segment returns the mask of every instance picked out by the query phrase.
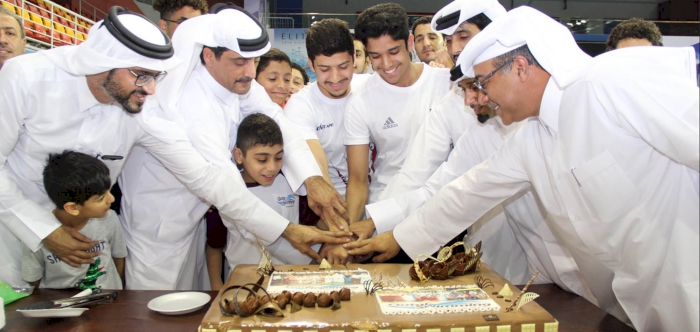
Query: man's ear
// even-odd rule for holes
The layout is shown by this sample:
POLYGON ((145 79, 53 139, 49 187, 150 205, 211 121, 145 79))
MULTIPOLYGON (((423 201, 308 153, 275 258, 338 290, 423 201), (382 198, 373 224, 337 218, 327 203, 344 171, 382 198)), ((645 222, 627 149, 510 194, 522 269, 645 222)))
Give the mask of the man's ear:
POLYGON ((526 81, 530 73, 529 71, 530 67, 528 60, 524 57, 520 55, 518 55, 514 60, 512 64, 513 68, 511 70, 517 71, 516 72, 521 82, 522 81, 526 81))
POLYGON ((64 204, 63 209, 69 214, 73 216, 77 216, 80 212, 80 206, 74 202, 69 202, 64 204))
MULTIPOLYGON (((308 57, 307 56, 307 61, 310 69, 315 73, 315 69, 313 63, 313 61, 308 57)), ((354 60, 354 57, 353 58, 354 60)))
POLYGON ((204 47, 202 51, 203 53, 203 57, 205 64, 205 66, 211 63, 213 58, 214 58, 214 53, 210 48, 206 47, 204 47))
POLYGON ((161 18, 158 22, 158 25, 162 32, 167 34, 167 22, 162 19, 161 18))
POLYGON ((243 154, 242 150, 237 147, 234 147, 233 153, 235 162, 238 164, 242 164, 243 162, 243 154))
POLYGON ((408 49, 410 53, 412 49, 413 51, 414 49, 414 35, 412 34, 410 34, 408 40, 408 49))

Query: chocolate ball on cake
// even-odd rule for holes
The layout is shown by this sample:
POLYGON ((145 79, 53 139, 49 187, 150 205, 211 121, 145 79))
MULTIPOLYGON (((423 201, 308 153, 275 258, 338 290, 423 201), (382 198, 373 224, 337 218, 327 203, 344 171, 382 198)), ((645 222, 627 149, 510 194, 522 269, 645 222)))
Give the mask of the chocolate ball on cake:
POLYGON ((339 293, 341 301, 350 301, 351 297, 351 292, 349 288, 342 288, 339 293))
POLYGON ((288 303, 291 302, 293 294, 290 292, 286 290, 285 290, 279 295, 282 295, 287 298, 287 301, 288 303))
POLYGON ((317 302, 318 306, 323 308, 331 306, 332 300, 331 296, 327 293, 321 293, 318 297, 317 302))
POLYGON ((316 303, 317 297, 314 293, 310 292, 306 294, 303 301, 303 306, 306 307, 314 307, 316 303))
POLYGON ((249 296, 245 301, 239 302, 239 304, 238 305, 241 311, 239 314, 242 316, 249 316, 251 315, 257 310, 258 306, 258 300, 256 296, 249 296))
POLYGON ((296 292, 292 297, 292 302, 293 302, 299 305, 302 305, 305 296, 304 295, 302 292, 296 292))
POLYGON ((341 301, 340 294, 338 291, 332 291, 329 296, 337 302, 341 301))
POLYGON ((287 297, 281 294, 276 297, 275 301, 280 308, 280 309, 284 310, 289 302, 287 299, 287 297))
POLYGON ((430 274, 433 279, 440 280, 444 280, 448 278, 449 274, 449 269, 447 264, 443 262, 433 263, 430 269, 430 274))

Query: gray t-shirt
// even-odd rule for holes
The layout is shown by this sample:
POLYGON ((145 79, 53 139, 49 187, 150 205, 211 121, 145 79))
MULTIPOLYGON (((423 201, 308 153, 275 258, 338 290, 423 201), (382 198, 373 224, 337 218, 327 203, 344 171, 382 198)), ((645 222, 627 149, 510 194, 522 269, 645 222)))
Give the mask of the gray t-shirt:
POLYGON ((125 244, 119 219, 114 211, 110 210, 104 219, 90 219, 86 225, 78 232, 100 243, 89 251, 100 251, 100 255, 95 259, 95 263, 89 265, 85 264, 78 268, 71 267, 43 246, 38 251, 33 252, 23 245, 22 266, 21 271, 23 280, 31 282, 41 279, 40 288, 47 288, 58 289, 73 288, 80 282, 79 288, 90 288, 85 286, 90 285, 92 280, 96 280, 94 285, 106 289, 122 289, 122 282, 112 258, 123 258, 127 256, 127 249, 125 244), (99 258, 99 265, 95 264, 99 258))

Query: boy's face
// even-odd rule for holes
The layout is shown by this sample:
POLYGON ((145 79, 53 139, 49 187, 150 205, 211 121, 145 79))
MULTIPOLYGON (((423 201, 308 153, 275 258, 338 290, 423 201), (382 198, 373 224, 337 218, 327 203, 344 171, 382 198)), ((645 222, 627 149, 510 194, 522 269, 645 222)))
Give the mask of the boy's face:
POLYGON ((243 165, 243 170, 242 174, 243 178, 246 183, 257 183, 262 186, 271 186, 275 178, 280 171, 282 166, 282 158, 284 153, 282 145, 278 144, 270 146, 268 145, 257 144, 249 149, 244 156, 242 151, 238 148, 234 148, 234 157, 237 163, 243 165))
POLYGON ((389 34, 385 34, 377 38, 368 38, 367 43, 367 53, 369 54, 371 63, 374 69, 387 83, 401 87, 409 86, 411 79, 408 74, 411 63, 408 49, 413 47, 413 35, 409 36, 408 44, 408 48, 405 40, 394 40, 389 34))
POLYGON ((81 205, 76 205, 76 207, 79 212, 78 216, 88 218, 104 218, 109 210, 111 205, 115 201, 114 197, 109 190, 104 193, 99 195, 93 195, 86 201, 81 205))
POLYGON ((308 59, 312 69, 316 74, 317 78, 317 83, 322 93, 327 97, 333 99, 343 98, 348 94, 353 73, 353 56, 346 52, 339 52, 329 56, 319 55, 312 61, 308 59))

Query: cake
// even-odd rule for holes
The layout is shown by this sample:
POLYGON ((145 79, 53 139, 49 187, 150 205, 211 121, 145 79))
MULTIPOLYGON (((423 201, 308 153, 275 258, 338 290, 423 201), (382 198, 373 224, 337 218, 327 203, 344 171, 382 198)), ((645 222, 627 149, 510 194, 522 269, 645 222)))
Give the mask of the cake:
MULTIPOLYGON (((219 293, 206 314, 200 326, 201 332, 250 331, 260 332, 265 331, 347 331, 416 332, 420 331, 433 332, 531 332, 553 332, 558 330, 558 322, 546 311, 534 301, 522 306, 520 310, 506 311, 521 293, 517 288, 495 272, 488 265, 482 263, 477 272, 442 280, 430 280, 424 283, 412 280, 408 273, 411 264, 349 264, 345 266, 334 266, 330 271, 367 270, 375 281, 382 280, 384 284, 390 286, 371 294, 353 292, 351 301, 343 301, 340 310, 319 307, 305 308, 292 313, 289 305, 283 312, 285 317, 270 317, 257 315, 248 317, 232 316, 224 316, 219 307, 223 291, 219 293), (429 314, 406 314, 411 312, 382 313, 386 308, 385 303, 380 304, 381 296, 389 294, 385 299, 392 299, 392 293, 415 290, 416 289, 431 289, 450 292, 456 289, 478 295, 479 300, 487 300, 496 304, 465 312, 458 312, 447 310, 434 310, 429 314), (476 280, 488 278, 493 285, 483 289, 475 285, 476 280), (514 294, 508 297, 496 295, 507 284, 514 294), (485 294, 488 299, 483 299, 485 294)), ((241 285, 258 282, 260 276, 256 273, 257 265, 237 265, 222 290, 234 285, 241 285)), ((276 266, 277 271, 289 272, 290 271, 311 273, 319 270, 317 265, 291 266, 276 266)), ((229 299, 234 295, 230 290, 224 296, 229 299)), ((264 286, 268 286, 270 277, 265 277, 264 286)))

